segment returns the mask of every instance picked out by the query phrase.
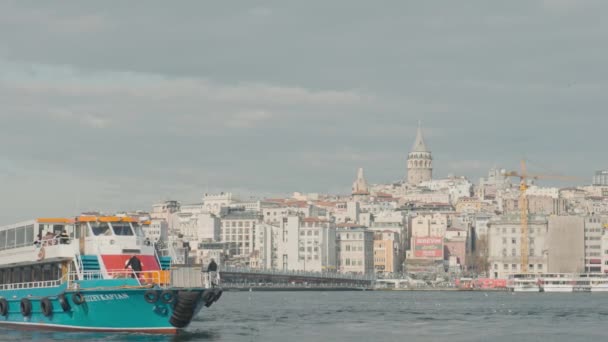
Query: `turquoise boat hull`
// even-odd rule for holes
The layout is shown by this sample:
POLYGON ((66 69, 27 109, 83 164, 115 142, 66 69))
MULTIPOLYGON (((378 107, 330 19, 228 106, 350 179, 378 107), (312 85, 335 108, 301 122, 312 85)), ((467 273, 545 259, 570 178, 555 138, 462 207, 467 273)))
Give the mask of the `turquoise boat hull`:
POLYGON ((221 289, 192 288, 188 289, 162 289, 158 287, 143 288, 133 279, 80 281, 77 288, 66 288, 66 284, 55 287, 21 289, 0 291, 0 297, 6 300, 8 309, 5 315, 0 315, 0 326, 16 326, 24 328, 65 331, 122 332, 155 333, 172 334, 186 327, 204 306, 209 306, 221 296, 221 289), (31 305, 30 313, 24 311, 22 301, 25 297, 31 305), (43 307, 42 302, 46 298, 50 301, 52 310, 43 307))

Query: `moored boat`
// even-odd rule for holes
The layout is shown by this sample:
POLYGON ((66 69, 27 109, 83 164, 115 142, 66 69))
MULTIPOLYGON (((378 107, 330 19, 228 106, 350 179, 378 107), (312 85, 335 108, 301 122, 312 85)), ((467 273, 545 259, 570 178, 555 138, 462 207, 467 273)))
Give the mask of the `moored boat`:
POLYGON ((574 274, 562 273, 550 273, 548 274, 542 274, 541 279, 541 287, 543 291, 548 293, 557 292, 567 293, 574 292, 575 285, 576 281, 575 280, 576 276, 574 274))
POLYGON ((154 246, 146 242, 136 220, 127 217, 81 216, 74 219, 60 218, 42 218, 0 228, 0 326, 15 326, 27 328, 72 331, 174 333, 187 327, 195 316, 205 307, 210 306, 220 298, 222 291, 217 279, 211 279, 199 269, 167 267, 170 262, 159 257, 154 246), (141 267, 128 268, 129 260, 135 256, 141 267))
POLYGON ((540 292, 539 281, 538 276, 533 274, 514 274, 509 277, 507 284, 507 288, 514 292, 540 292))

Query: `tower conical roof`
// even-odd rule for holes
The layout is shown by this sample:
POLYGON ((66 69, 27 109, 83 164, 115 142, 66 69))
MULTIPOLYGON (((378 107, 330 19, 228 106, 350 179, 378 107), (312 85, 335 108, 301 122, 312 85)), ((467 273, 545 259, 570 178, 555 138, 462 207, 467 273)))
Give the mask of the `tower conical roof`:
POLYGON ((420 124, 419 125, 417 131, 416 139, 412 148, 411 152, 430 152, 427 147, 424 141, 422 130, 420 124))
POLYGON ((368 194, 369 192, 368 186, 366 181, 364 177, 363 170, 362 168, 359 168, 357 173, 357 177, 354 183, 353 184, 352 190, 353 194, 368 194))

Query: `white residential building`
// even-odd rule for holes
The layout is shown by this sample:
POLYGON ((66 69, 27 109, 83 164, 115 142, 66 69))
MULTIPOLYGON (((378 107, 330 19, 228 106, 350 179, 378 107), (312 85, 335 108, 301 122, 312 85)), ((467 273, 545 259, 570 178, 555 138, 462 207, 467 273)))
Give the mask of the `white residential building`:
POLYGON ((336 229, 334 224, 326 219, 318 218, 303 218, 300 222, 299 237, 298 242, 299 260, 302 270, 306 271, 325 272, 336 272, 336 229))
POLYGON ((439 213, 422 213, 410 219, 410 229, 412 237, 444 237, 448 224, 447 216, 443 214, 439 213))
POLYGON ((144 234, 145 238, 154 243, 161 241, 167 242, 168 238, 168 226, 167 222, 163 219, 152 219, 149 221, 149 225, 143 224, 142 226, 142 230, 144 234))
MULTIPOLYGON (((510 274, 521 273, 521 240, 522 236, 521 231, 521 223, 519 215, 506 215, 492 222, 491 220, 488 231, 488 260, 490 267, 490 273, 493 278, 507 279, 510 274)), ((548 227, 548 223, 546 217, 542 216, 530 216, 528 223, 528 232, 529 236, 528 249, 528 272, 533 273, 540 273, 547 272, 547 253, 544 252, 547 245, 548 227)))
POLYGON ((173 230, 178 228, 178 218, 177 214, 180 210, 181 204, 177 201, 170 200, 158 204, 154 204, 151 212, 150 213, 150 219, 161 219, 166 221, 167 223, 169 231, 173 231, 173 230))
POLYGON ((261 223, 256 226, 255 233, 255 249, 254 254, 251 259, 251 268, 268 269, 278 269, 278 262, 279 260, 278 253, 280 232, 285 222, 282 220, 276 224, 261 223))
POLYGON ((585 255, 585 272, 598 273, 602 271, 602 257, 603 253, 602 248, 602 237, 604 234, 604 230, 602 218, 594 215, 585 217, 584 224, 584 233, 585 255))
POLYGON ((473 184, 464 177, 451 177, 446 179, 432 180, 426 181, 419 184, 420 187, 425 187, 434 192, 448 193, 449 198, 449 202, 453 205, 461 198, 466 197, 470 197, 472 194, 473 184))
POLYGON ((346 228, 342 229, 338 229, 336 233, 338 248, 338 267, 340 273, 345 273, 370 274, 374 272, 374 258, 373 254, 374 238, 374 233, 364 228, 346 228))
POLYGON ((230 253, 232 256, 244 258, 249 258, 255 247, 254 237, 255 227, 262 221, 262 217, 256 212, 241 210, 225 210, 220 222, 221 232, 221 237, 222 241, 232 243, 230 246, 230 253))
POLYGON ((223 207, 228 207, 237 200, 233 197, 232 193, 226 193, 222 192, 219 194, 209 194, 205 193, 203 197, 203 204, 205 212, 211 213, 215 215, 219 215, 223 207))
POLYGON ((550 197, 554 199, 558 199, 559 197, 559 188, 551 187, 541 187, 534 185, 530 185, 526 191, 526 195, 529 196, 539 196, 550 197))
POLYGON ((286 217, 284 220, 278 231, 277 242, 277 256, 278 260, 277 265, 280 270, 300 270, 299 257, 299 248, 300 222, 301 218, 296 215, 286 217))
POLYGON ((494 215, 485 213, 478 213, 474 215, 473 221, 473 225, 475 232, 475 239, 479 239, 487 237, 488 230, 489 224, 494 215))

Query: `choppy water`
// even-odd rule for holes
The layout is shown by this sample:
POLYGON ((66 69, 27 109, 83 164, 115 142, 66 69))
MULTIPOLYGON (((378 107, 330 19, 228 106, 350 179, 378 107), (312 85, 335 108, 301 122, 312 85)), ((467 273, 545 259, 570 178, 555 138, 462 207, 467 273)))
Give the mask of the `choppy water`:
POLYGON ((494 341, 604 341, 608 339, 608 294, 517 294, 498 292, 366 292, 225 292, 220 301, 202 313, 185 333, 178 336, 159 336, 112 334, 78 334, 27 332, 0 330, 0 341, 20 340, 155 341, 365 341, 494 341))

